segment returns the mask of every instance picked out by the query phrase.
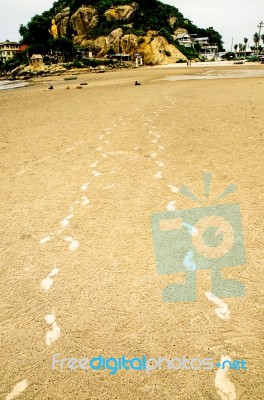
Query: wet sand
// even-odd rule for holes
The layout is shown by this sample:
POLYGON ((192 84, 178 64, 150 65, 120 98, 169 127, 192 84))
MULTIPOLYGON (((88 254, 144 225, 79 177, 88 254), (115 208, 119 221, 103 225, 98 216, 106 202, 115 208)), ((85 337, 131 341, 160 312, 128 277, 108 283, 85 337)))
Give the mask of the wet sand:
MULTIPOLYGON (((95 399, 111 399, 248 400, 262 400, 264 391, 262 353, 263 345, 263 288, 262 281, 263 255, 261 237, 263 230, 263 95, 264 77, 240 77, 249 66, 204 67, 199 68, 167 68, 157 67, 100 74, 79 75, 77 81, 63 81, 63 77, 49 78, 35 81, 33 86, 0 93, 1 123, 1 346, 0 354, 1 398, 11 400, 14 387, 22 399, 95 399), (176 189, 185 184, 199 197, 203 199, 202 173, 213 172, 211 200, 232 183, 236 183, 237 191, 219 204, 240 203, 247 260, 246 265, 222 269, 223 277, 240 281, 245 285, 245 297, 222 299, 231 314, 221 319, 211 296, 210 269, 197 272, 197 301, 190 303, 162 303, 162 291, 167 286, 184 281, 184 273, 159 276, 156 271, 150 219, 151 214, 168 210, 196 207, 195 203, 178 193, 176 189), (107 371, 51 371, 51 358, 57 352, 61 357, 142 357, 212 357, 215 364, 221 357, 248 361, 248 371, 217 372, 217 367, 213 371, 157 370, 147 374, 143 371, 120 371, 113 376, 107 371), (235 75, 241 78, 191 80, 187 77, 218 75, 235 75), (184 76, 186 80, 166 80, 175 76, 184 76), (88 82, 81 90, 75 90, 77 84, 88 82), (52 84, 55 90, 42 91, 52 84), (135 80, 141 81, 142 86, 134 86, 135 80)), ((249 69, 263 75, 263 66, 257 65, 249 69)))

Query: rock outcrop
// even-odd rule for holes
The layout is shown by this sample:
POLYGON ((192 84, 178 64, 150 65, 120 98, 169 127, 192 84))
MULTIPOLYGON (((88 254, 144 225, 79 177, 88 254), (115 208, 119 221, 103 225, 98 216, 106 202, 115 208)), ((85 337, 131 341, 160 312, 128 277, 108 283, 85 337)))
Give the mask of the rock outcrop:
POLYGON ((139 37, 133 34, 123 35, 121 27, 113 31, 107 36, 101 36, 93 40, 85 40, 82 42, 82 46, 87 47, 94 53, 100 56, 105 56, 111 48, 116 53, 130 54, 133 61, 136 51, 139 51, 143 58, 145 64, 152 64, 152 65, 173 63, 180 59, 186 60, 186 58, 176 47, 171 44, 163 37, 158 35, 158 31, 148 31, 146 35, 139 37))
MULTIPOLYGON (((124 33, 124 29, 133 29, 133 25, 135 14, 139 7, 138 3, 134 2, 127 5, 121 5, 113 6, 106 10, 103 15, 104 19, 115 26, 120 22, 120 27, 114 29, 106 36, 101 35, 95 38, 93 29, 97 27, 101 20, 98 12, 96 8, 91 6, 83 6, 78 9, 71 15, 69 7, 63 9, 60 13, 55 16, 55 20, 58 28, 59 36, 72 37, 74 44, 78 44, 92 52, 96 57, 103 57, 110 51, 116 53, 129 54, 134 61, 136 51, 139 51, 143 57, 146 64, 152 64, 173 63, 180 59, 187 59, 176 47, 169 43, 163 36, 159 36, 157 31, 149 31, 143 36, 138 36, 132 33, 128 34, 124 33)), ((172 16, 167 19, 168 27, 173 28, 178 20, 176 16, 172 16)), ((175 34, 188 32, 186 29, 178 28, 175 32, 175 34)))
POLYGON ((176 16, 173 16, 169 18, 168 21, 169 26, 172 28, 174 27, 178 19, 176 16))
POLYGON ((184 28, 178 28, 174 31, 174 35, 178 36, 176 35, 180 34, 188 34, 188 30, 184 28))
POLYGON ((175 62, 180 59, 186 60, 186 58, 176 47, 169 43, 164 37, 157 35, 157 32, 153 31, 149 31, 146 36, 144 43, 140 44, 138 48, 139 52, 143 54, 144 58, 144 63, 147 64, 157 65, 158 64, 167 64, 175 62))
POLYGON ((91 7, 86 7, 84 6, 80 8, 71 16, 70 21, 70 27, 73 32, 74 32, 74 41, 75 43, 79 43, 87 37, 92 30, 98 23, 99 19, 98 18, 98 14, 96 9, 91 7))
POLYGON ((109 9, 105 11, 104 15, 108 21, 121 21, 121 20, 125 21, 129 21, 132 17, 134 13, 138 10, 139 6, 136 2, 131 3, 133 4, 127 5, 113 6, 109 9))
POLYGON ((55 20, 58 28, 58 32, 59 36, 64 37, 66 37, 68 32, 68 28, 70 19, 70 7, 66 7, 68 8, 63 9, 60 13, 55 16, 55 20))

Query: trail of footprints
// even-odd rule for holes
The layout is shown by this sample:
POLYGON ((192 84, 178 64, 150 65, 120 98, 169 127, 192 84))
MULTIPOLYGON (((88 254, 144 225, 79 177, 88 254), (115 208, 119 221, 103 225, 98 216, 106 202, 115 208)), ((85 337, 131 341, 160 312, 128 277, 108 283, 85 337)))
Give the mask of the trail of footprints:
MULTIPOLYGON (((227 367, 223 370, 219 369, 216 373, 215 380, 215 386, 218 393, 222 400, 236 400, 236 390, 234 384, 227 378, 228 372, 227 367)), ((214 302, 219 307, 214 311, 218 317, 223 320, 228 320, 230 317, 230 312, 227 304, 213 294, 207 291, 206 296, 208 300, 214 302)), ((159 133, 156 131, 156 127, 152 125, 152 120, 149 120, 143 125, 149 128, 148 133, 153 137, 150 143, 150 147, 157 146, 155 151, 150 156, 154 161, 159 154, 159 150, 164 150, 164 146, 158 145, 160 137, 159 133)), ((175 211, 176 207, 176 201, 172 199, 167 205, 167 211, 175 211)), ((170 189, 172 193, 176 193, 180 190, 177 186, 169 184, 165 185, 170 189)), ((154 175, 154 179, 160 180, 163 179, 163 174, 161 169, 154 175)), ((156 160, 155 163, 159 168, 163 168, 165 165, 164 161, 156 160)), ((221 356, 221 363, 225 360, 230 360, 230 356, 221 356)), ((168 109, 169 107, 167 104, 163 109, 168 109)), ((158 114, 157 112, 153 112, 154 116, 158 114)), ((169 100, 172 105, 175 104, 169 100)), ((193 230, 191 233, 189 234, 194 234, 193 230)), ((159 112, 164 111, 160 109, 159 112)))
MULTIPOLYGON (((40 245, 45 245, 50 241, 65 232, 64 231, 70 227, 70 224, 74 217, 74 213, 77 208, 88 206, 90 203, 89 197, 82 195, 87 192, 92 183, 88 182, 84 182, 80 188, 81 194, 78 195, 78 200, 77 200, 71 204, 68 210, 69 214, 61 220, 60 228, 56 230, 40 240, 40 245)), ((58 340, 61 334, 61 329, 57 322, 54 309, 51 314, 46 315, 44 318, 45 321, 50 327, 46 334, 45 341, 48 347, 58 340)), ((53 286, 55 278, 61 270, 55 265, 46 278, 42 280, 40 286, 43 291, 47 293, 53 286)), ((105 152, 104 147, 110 144, 110 140, 104 140, 106 135, 108 137, 113 134, 110 128, 106 128, 102 134, 98 138, 102 143, 103 145, 96 148, 96 153, 104 159, 108 158, 108 154, 105 152)), ((80 242, 71 236, 67 236, 63 239, 68 243, 69 250, 73 252, 77 251, 80 246, 80 242)), ((95 179, 101 176, 101 172, 99 170, 98 166, 101 162, 97 160, 90 164, 91 174, 95 179)), ((115 183, 112 183, 102 188, 102 190, 107 190, 115 187, 115 183)), ((119 124, 126 125, 122 118, 119 118, 119 124)), ((114 174, 116 170, 111 170, 109 174, 114 174)), ((113 124, 114 128, 118 124, 113 124)), ((128 112, 126 116, 130 116, 128 112)))
MULTIPOLYGON (((165 165, 164 161, 160 159, 160 153, 166 148, 159 144, 160 135, 155 126, 152 125, 152 121, 150 118, 144 125, 149 129, 148 132, 151 136, 150 147, 155 147, 150 155, 154 162, 159 169, 155 174, 153 178, 159 180, 163 180, 163 169, 165 165)), ((81 195, 69 208, 69 214, 62 219, 60 229, 56 230, 40 240, 40 245, 46 245, 48 242, 64 232, 69 227, 71 222, 74 217, 74 212, 78 206, 84 207, 91 204, 87 196, 81 195)), ((229 400, 236 398, 235 389, 234 385, 227 379, 225 370, 222 374, 218 370, 215 380, 215 386, 220 396, 229 400), (228 396, 229 390, 232 392, 230 397, 228 396)), ((46 323, 51 328, 46 332, 45 342, 48 347, 58 340, 61 334, 61 329, 58 325, 54 309, 51 314, 46 315, 44 319, 46 323)), ((56 264, 47 276, 40 284, 41 288, 44 292, 48 292, 52 287, 56 278, 60 271, 56 264)), ((216 314, 223 319, 228 319, 230 315, 227 305, 220 300, 215 298, 212 294, 206 293, 207 297, 210 301, 214 301, 219 307, 216 314)), ((23 381, 15 386, 13 392, 5 399, 10 400, 18 395, 27 388, 29 382, 23 381)), ((68 244, 70 251, 74 252, 78 250, 80 244, 77 240, 70 236, 66 236, 65 240, 68 244)), ((91 174, 95 179, 101 176, 98 166, 101 162, 97 160, 89 165, 92 169, 91 174)), ((106 136, 110 136, 112 132, 110 128, 106 128, 102 134, 97 138, 107 146, 110 142, 106 140, 106 136)), ((104 146, 100 146, 95 150, 102 159, 105 159, 110 155, 103 151, 104 146)), ((163 109, 153 112, 154 117, 159 115, 159 113, 171 107, 174 103, 169 99, 165 99, 171 103, 165 105, 163 109)), ((86 193, 91 185, 90 182, 85 182, 80 188, 82 194, 86 193)), ((167 205, 167 211, 173 211, 176 209, 176 201, 172 200, 167 205)), ((167 184, 166 187, 168 187, 172 193, 176 193, 180 190, 176 185, 167 184)), ((108 190, 115 187, 115 183, 112 183, 101 189, 108 190)), ((119 124, 126 125, 122 118, 119 118, 119 124)), ((114 174, 116 170, 112 170, 108 174, 114 174)), ((139 150, 139 147, 134 147, 135 151, 139 150)), ((118 127, 114 122, 113 127, 118 127)), ((131 115, 128 112, 126 116, 131 115)), ((68 152, 73 149, 67 149, 68 152)))

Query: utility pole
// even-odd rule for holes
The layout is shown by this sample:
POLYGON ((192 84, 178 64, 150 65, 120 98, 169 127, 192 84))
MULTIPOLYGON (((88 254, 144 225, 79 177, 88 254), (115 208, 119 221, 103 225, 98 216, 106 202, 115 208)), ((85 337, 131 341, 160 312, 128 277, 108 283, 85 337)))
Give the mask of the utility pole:
POLYGON ((259 51, 260 42, 260 38, 261 30, 264 26, 264 25, 263 21, 261 21, 258 26, 259 30, 259 36, 258 45, 258 49, 259 51))

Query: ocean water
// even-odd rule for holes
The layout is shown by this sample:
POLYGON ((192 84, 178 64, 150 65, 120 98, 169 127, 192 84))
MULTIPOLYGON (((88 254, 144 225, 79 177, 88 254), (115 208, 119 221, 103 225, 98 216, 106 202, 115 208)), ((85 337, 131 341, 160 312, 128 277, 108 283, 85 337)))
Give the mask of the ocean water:
POLYGON ((27 86, 30 84, 27 82, 9 81, 0 81, 0 90, 6 90, 15 89, 27 86))

